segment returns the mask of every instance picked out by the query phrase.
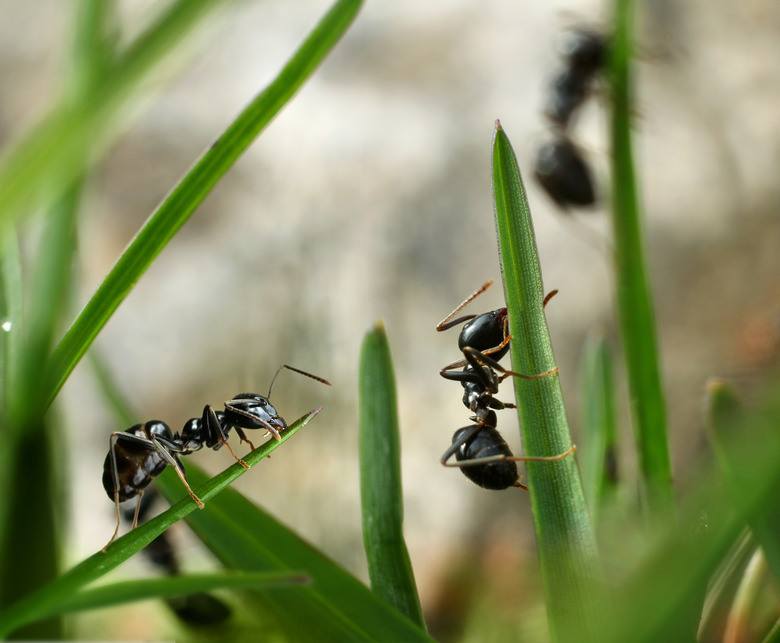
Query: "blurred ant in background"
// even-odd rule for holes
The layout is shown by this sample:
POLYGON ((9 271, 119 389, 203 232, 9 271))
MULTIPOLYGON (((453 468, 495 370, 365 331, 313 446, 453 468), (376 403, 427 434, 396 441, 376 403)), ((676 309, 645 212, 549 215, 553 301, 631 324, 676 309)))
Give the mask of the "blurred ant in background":
MULTIPOLYGON (((453 319, 462 309, 493 284, 490 280, 471 295, 437 325, 437 331, 443 331, 465 322, 458 339, 458 345, 465 358, 441 368, 440 375, 447 379, 461 382, 464 389, 463 404, 474 414, 470 419, 473 424, 458 429, 453 436, 452 443, 440 460, 443 466, 458 466, 465 476, 483 488, 500 490, 515 486, 527 489, 520 481, 516 461, 555 461, 567 456, 575 450, 574 446, 563 454, 547 457, 515 456, 498 430, 495 410, 517 407, 513 404, 503 402, 496 397, 500 383, 509 376, 527 379, 539 379, 557 372, 557 367, 538 375, 525 375, 507 370, 498 363, 508 351, 511 337, 508 333, 508 319, 505 307, 477 315, 468 315, 453 319), (456 459, 454 465, 448 462, 454 454, 456 459)), ((544 306, 558 291, 553 291, 543 301, 544 306)))
POLYGON ((244 433, 244 429, 264 429, 277 440, 281 439, 280 432, 288 427, 269 399, 276 379, 283 368, 290 370, 330 386, 329 382, 317 376, 287 365, 281 365, 274 375, 267 396, 251 393, 240 394, 225 403, 225 411, 214 411, 210 404, 205 406, 201 417, 188 420, 180 432, 173 433, 167 423, 157 420, 135 425, 122 432, 113 432, 110 437, 109 451, 104 464, 103 485, 109 497, 114 500, 117 513, 117 528, 104 550, 116 539, 120 525, 120 502, 139 496, 132 527, 137 525, 142 496, 146 487, 169 466, 173 467, 189 494, 201 509, 205 506, 192 490, 186 479, 185 470, 180 458, 207 447, 217 451, 225 444, 235 460, 246 469, 250 467, 235 454, 227 442, 231 429, 254 450, 254 446, 244 433))
POLYGON ((566 35, 561 50, 561 68, 552 75, 547 91, 543 113, 552 124, 554 132, 553 140, 544 143, 537 149, 534 161, 534 173, 538 181, 550 197, 563 209, 588 207, 596 202, 596 195, 590 170, 582 152, 570 138, 570 127, 576 115, 591 94, 599 75, 603 70, 608 54, 608 41, 604 34, 592 28, 578 27, 566 35))

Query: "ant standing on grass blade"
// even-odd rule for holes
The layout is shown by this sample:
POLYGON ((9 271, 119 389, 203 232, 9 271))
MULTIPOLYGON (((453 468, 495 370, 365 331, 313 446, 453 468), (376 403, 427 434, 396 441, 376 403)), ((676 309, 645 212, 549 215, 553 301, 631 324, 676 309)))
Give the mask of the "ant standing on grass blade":
POLYGON ((132 528, 137 526, 140 504, 145 488, 170 465, 172 466, 193 500, 201 509, 205 506, 186 481, 185 468, 179 459, 207 447, 217 451, 225 444, 235 460, 245 468, 250 467, 234 453, 228 442, 230 430, 234 429, 241 442, 246 442, 253 451, 254 446, 244 433, 244 429, 264 429, 277 440, 281 439, 280 432, 288 426, 269 400, 277 377, 283 368, 290 370, 330 386, 328 381, 320 377, 287 365, 282 365, 277 369, 266 396, 250 393, 239 394, 225 403, 225 411, 214 411, 210 404, 205 405, 201 418, 192 418, 185 423, 181 432, 173 433, 167 423, 157 420, 135 425, 122 432, 113 432, 110 437, 109 451, 104 462, 103 485, 108 495, 115 503, 117 515, 117 528, 104 550, 116 539, 120 525, 120 502, 138 496, 132 528))
MULTIPOLYGON (((471 295, 437 325, 437 331, 443 331, 466 321, 459 335, 458 344, 464 358, 442 368, 439 374, 446 379, 460 381, 464 389, 463 404, 475 414, 470 418, 473 424, 458 429, 453 436, 452 444, 441 458, 442 465, 459 467, 465 476, 479 486, 487 489, 500 490, 515 486, 527 489, 519 480, 516 462, 527 461, 553 461, 561 459, 574 452, 574 446, 564 453, 554 456, 515 456, 498 430, 495 410, 517 407, 513 404, 503 402, 495 397, 500 383, 509 376, 527 379, 539 379, 557 372, 557 367, 538 375, 525 375, 504 369, 498 362, 509 350, 509 342, 507 308, 501 308, 478 315, 468 315, 452 320, 462 309, 493 284, 490 280, 471 295), (448 462, 454 454, 457 463, 448 462)), ((544 307, 558 291, 553 291, 543 301, 544 307)))

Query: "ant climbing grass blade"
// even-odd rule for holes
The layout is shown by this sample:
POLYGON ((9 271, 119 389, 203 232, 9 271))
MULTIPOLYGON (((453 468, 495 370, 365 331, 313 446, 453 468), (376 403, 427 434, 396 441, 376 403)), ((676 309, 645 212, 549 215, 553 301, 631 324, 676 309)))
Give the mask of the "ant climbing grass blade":
MULTIPOLYGON (((178 500, 171 508, 119 538, 103 553, 99 551, 75 566, 44 587, 26 596, 0 613, 0 639, 27 623, 38 621, 68 599, 83 587, 104 575, 142 549, 174 523, 196 510, 197 506, 186 493, 174 472, 170 468, 156 481, 160 486, 173 487, 176 491, 167 495, 178 500)), ((206 502, 210 501, 246 471, 239 463, 235 463, 221 473, 209 480, 203 475, 193 478, 188 466, 188 476, 197 495, 206 502)), ((319 408, 310 412, 289 426, 281 437, 281 442, 271 438, 243 459, 253 466, 269 455, 309 423, 321 409, 319 408)), ((295 571, 302 568, 290 567, 287 571, 295 571)), ((209 512, 196 512, 202 514, 209 512)))
POLYGON ((409 555, 403 535, 403 502, 400 463, 401 458, 395 380, 389 344, 383 323, 379 321, 365 334, 360 355, 359 388, 359 444, 363 537, 372 591, 383 598, 420 627, 425 628, 422 610, 409 555))
MULTIPOLYGON (((595 640, 604 623, 603 609, 604 593, 594 534, 575 458, 567 457, 555 462, 527 462, 527 479, 532 506, 549 623, 554 640, 595 640)), ((512 370, 519 373, 544 373, 556 367, 543 306, 545 295, 530 210, 514 151, 501 125, 497 121, 493 143, 493 171, 495 215, 512 347, 512 370)), ((558 375, 537 379, 513 378, 526 455, 531 456, 554 456, 567 451, 572 444, 558 375)))
POLYGON ((219 181, 313 72, 350 25, 361 5, 361 0, 340 0, 333 5, 269 86, 257 96, 203 155, 146 222, 69 329, 52 356, 46 375, 46 407, 50 405, 71 372, 109 319, 141 276, 219 181))
MULTIPOLYGON (((233 489, 228 489, 208 505, 208 511, 191 513, 186 520, 197 535, 226 567, 247 572, 300 570, 313 580, 310 586, 286 588, 283 593, 278 591, 246 591, 246 602, 252 605, 249 611, 272 619, 287 639, 299 641, 386 641, 431 642, 427 634, 353 576, 291 530, 233 489)), ((164 494, 170 498, 180 496, 181 490, 175 479, 169 476, 159 485, 164 494)), ((194 486, 205 479, 205 475, 198 467, 189 465, 187 474, 194 486)))

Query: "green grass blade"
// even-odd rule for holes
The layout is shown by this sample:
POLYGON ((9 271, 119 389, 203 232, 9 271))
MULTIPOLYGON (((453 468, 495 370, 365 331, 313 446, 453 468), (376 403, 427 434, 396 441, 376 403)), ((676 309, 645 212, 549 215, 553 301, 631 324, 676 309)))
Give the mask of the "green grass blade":
POLYGON ((774 625, 763 640, 763 643, 780 643, 780 618, 778 618, 774 625))
MULTIPOLYGON (((734 461, 729 447, 730 433, 734 430, 740 415, 744 412, 735 390, 728 384, 720 380, 714 380, 709 383, 708 390, 709 427, 712 444, 720 470, 723 476, 726 488, 737 504, 744 495, 753 493, 750 473, 741 470, 738 463, 734 461)), ((767 559, 768 564, 778 582, 780 582, 780 498, 774 506, 759 514, 754 514, 749 524, 767 559)))
MULTIPOLYGON (((696 476, 696 483, 680 504, 680 526, 667 529, 662 543, 652 551, 642 557, 642 562, 626 582, 616 589, 616 595, 620 597, 620 608, 612 625, 613 631, 604 641, 664 641, 693 640, 696 634, 703 595, 715 571, 720 567, 742 532, 745 524, 751 524, 759 517, 777 513, 777 491, 780 487, 780 433, 776 430, 780 421, 780 388, 775 387, 774 394, 758 411, 722 414, 721 418, 731 415, 727 428, 722 431, 722 447, 728 452, 730 465, 741 474, 740 488, 749 489, 749 493, 738 494, 724 493, 720 474, 713 465, 700 468, 696 476)), ((725 396, 714 404, 732 405, 725 396)), ((716 396, 724 391, 715 389, 716 396)))
POLYGON ((53 611, 43 616, 49 616, 110 607, 128 603, 162 598, 175 597, 222 589, 252 589, 275 590, 286 587, 306 584, 311 581, 304 574, 277 573, 232 573, 190 574, 173 577, 125 581, 82 590, 60 604, 53 606, 53 611))
MULTIPOLYGON (((139 551, 174 523, 198 508, 193 500, 185 493, 185 497, 169 509, 118 539, 107 549, 106 553, 98 552, 80 563, 47 585, 0 612, 0 639, 5 637, 21 625, 39 620, 44 615, 56 610, 56 606, 68 600, 81 588, 104 575, 139 551)), ((188 478, 194 491, 210 509, 208 502, 246 471, 241 465, 236 463, 207 482, 203 474, 193 476, 188 470, 188 478)), ((272 438, 243 458, 248 465, 255 465, 291 438, 309 422, 320 409, 316 409, 291 425, 282 434, 280 442, 272 438)), ((157 481, 161 487, 177 489, 176 496, 181 497, 182 487, 180 482, 172 471, 168 470, 157 481)), ((291 572, 294 568, 283 570, 291 572)))
POLYGON ((583 354, 583 363, 581 381, 581 405, 583 409, 583 444, 579 452, 582 474, 583 485, 593 521, 597 522, 599 510, 603 504, 611 505, 615 499, 618 484, 617 459, 617 439, 614 391, 613 356, 607 341, 602 335, 592 335, 587 339, 583 354))
MULTIPOLYGON (((554 640, 596 640, 603 616, 601 606, 603 589, 595 539, 575 458, 570 456, 556 462, 527 462, 527 469, 548 617, 554 640)), ((513 371, 530 375, 544 373, 556 367, 543 309, 543 284, 530 211, 515 155, 508 138, 497 122, 493 144, 493 173, 496 222, 510 328, 513 371)), ((514 378, 523 441, 527 456, 553 456, 566 452, 572 445, 558 374, 532 380, 514 378)))
POLYGON ((239 116, 210 148, 146 222, 69 330, 55 351, 48 373, 47 403, 51 403, 70 373, 113 313, 155 258, 184 224, 214 186, 312 73, 350 25, 361 4, 361 0, 339 0, 322 19, 276 78, 239 116))
MULTIPOLYGON (((208 511, 191 515, 188 522, 202 540, 226 566, 245 571, 281 571, 300 570, 312 579, 312 586, 288 589, 283 596, 273 592, 252 592, 258 610, 266 610, 278 623, 290 640, 319 642, 326 641, 380 641, 395 642, 431 641, 425 632, 377 596, 351 575, 289 529, 233 490, 228 490, 218 501, 211 504, 208 511)), ((170 477, 161 487, 167 497, 176 497, 182 491, 170 477)), ((187 472, 191 480, 198 481, 203 478, 203 473, 190 465, 187 472)))
POLYGON ((632 100, 631 67, 634 1, 630 0, 615 0, 615 31, 611 49, 610 83, 611 89, 611 144, 613 223, 617 287, 617 298, 623 347, 625 355, 632 415, 635 431, 645 502, 650 518, 673 519, 675 503, 668 443, 664 396, 661 380, 652 299, 644 258, 644 250, 631 138, 631 120, 632 100))
POLYGON ((360 358, 359 389, 359 440, 363 535, 372 590, 423 629, 425 624, 410 559, 403 535, 403 502, 400 463, 400 438, 398 424, 395 380, 390 349, 384 326, 380 321, 364 337, 360 358))

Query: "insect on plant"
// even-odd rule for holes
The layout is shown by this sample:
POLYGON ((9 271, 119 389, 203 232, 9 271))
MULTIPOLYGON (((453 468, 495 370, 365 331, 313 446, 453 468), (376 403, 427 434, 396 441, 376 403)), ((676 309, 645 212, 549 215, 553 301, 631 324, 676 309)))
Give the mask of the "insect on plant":
POLYGON ((205 406, 201 417, 189 419, 184 425, 181 432, 174 433, 166 423, 157 420, 135 425, 122 432, 113 432, 110 437, 109 451, 104 462, 103 485, 107 495, 116 503, 117 525, 113 535, 103 551, 116 539, 120 526, 120 503, 138 496, 132 527, 137 526, 141 501, 145 488, 170 465, 175 471, 191 497, 201 509, 205 506, 188 484, 180 458, 207 447, 216 451, 225 445, 235 460, 247 470, 248 465, 234 453, 228 442, 231 429, 235 431, 241 442, 246 442, 253 451, 255 447, 243 431, 251 429, 264 429, 277 440, 281 439, 280 432, 287 428, 287 424, 270 402, 273 386, 282 369, 290 370, 330 386, 328 381, 320 377, 287 365, 281 365, 274 375, 267 395, 243 393, 226 402, 224 411, 215 411, 210 404, 205 406))
MULTIPOLYGON (((487 489, 501 490, 514 486, 527 489, 521 482, 516 463, 523 461, 553 461, 561 459, 573 453, 576 446, 556 456, 515 456, 498 430, 495 410, 517 407, 513 404, 504 402, 496 397, 501 382, 509 376, 527 379, 539 379, 557 372, 557 367, 537 375, 526 375, 506 370, 498 362, 509 351, 508 317, 506 307, 476 315, 472 314, 452 319, 467 305, 491 286, 493 282, 489 281, 471 295, 437 325, 437 331, 443 331, 465 322, 458 339, 458 346, 465 357, 442 368, 439 374, 446 379, 461 382, 464 389, 463 403, 474 415, 470 418, 472 424, 458 429, 453 436, 452 444, 441 458, 442 465, 459 467, 465 476, 477 485, 487 489), (448 463, 454 454, 456 463, 448 463)), ((544 306, 558 291, 553 291, 543 301, 544 306)))

